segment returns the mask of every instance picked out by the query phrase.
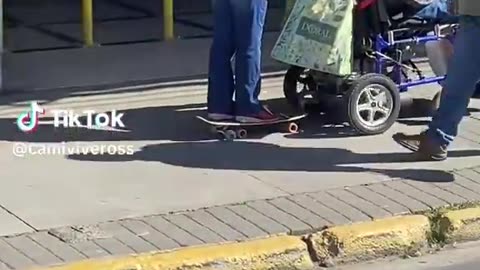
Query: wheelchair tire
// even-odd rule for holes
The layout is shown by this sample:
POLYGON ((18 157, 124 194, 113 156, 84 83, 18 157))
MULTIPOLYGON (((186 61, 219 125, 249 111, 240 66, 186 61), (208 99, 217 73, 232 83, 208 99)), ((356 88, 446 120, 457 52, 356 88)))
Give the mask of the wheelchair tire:
POLYGON ((356 80, 352 84, 344 97, 346 100, 346 108, 348 121, 353 128, 363 135, 375 135, 384 133, 395 123, 399 116, 401 104, 400 93, 395 83, 387 76, 380 74, 367 74, 360 77, 356 80), (377 115, 384 115, 380 118, 376 118, 377 115))

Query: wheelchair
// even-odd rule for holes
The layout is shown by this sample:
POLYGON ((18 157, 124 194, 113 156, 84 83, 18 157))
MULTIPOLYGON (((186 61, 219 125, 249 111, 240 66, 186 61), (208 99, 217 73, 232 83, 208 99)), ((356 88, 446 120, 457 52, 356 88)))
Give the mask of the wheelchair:
MULTIPOLYGON (((341 100, 341 112, 351 127, 362 135, 375 135, 384 133, 397 121, 402 103, 400 94, 406 92, 413 87, 442 82, 446 76, 426 75, 414 60, 418 58, 416 52, 421 45, 427 42, 442 39, 454 33, 457 23, 454 19, 444 20, 429 20, 418 18, 409 14, 407 7, 398 5, 402 0, 365 0, 358 1, 354 9, 353 30, 353 42, 352 47, 353 53, 352 74, 341 76, 291 65, 284 77, 283 91, 288 103, 296 109, 304 111, 308 103, 321 104, 325 100, 331 97, 341 100)), ((438 94, 434 99, 440 99, 438 94)), ((414 10, 419 7, 410 7, 414 10)))

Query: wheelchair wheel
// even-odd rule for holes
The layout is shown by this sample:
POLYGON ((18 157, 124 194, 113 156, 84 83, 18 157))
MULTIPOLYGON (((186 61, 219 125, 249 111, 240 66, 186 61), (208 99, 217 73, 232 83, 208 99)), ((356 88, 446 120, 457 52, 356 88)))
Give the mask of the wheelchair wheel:
POLYGON ((316 100, 315 84, 314 80, 306 73, 304 68, 293 66, 288 69, 284 78, 283 89, 285 98, 286 98, 288 103, 296 110, 303 112, 306 110, 307 103, 312 103, 312 98, 315 105, 318 101, 316 100), (309 96, 311 97, 309 101, 309 96))
POLYGON ((363 135, 372 135, 381 134, 388 130, 397 120, 400 112, 401 102, 399 91, 395 83, 387 76, 380 74, 367 74, 360 77, 352 84, 345 97, 346 98, 347 116, 351 126, 363 135))

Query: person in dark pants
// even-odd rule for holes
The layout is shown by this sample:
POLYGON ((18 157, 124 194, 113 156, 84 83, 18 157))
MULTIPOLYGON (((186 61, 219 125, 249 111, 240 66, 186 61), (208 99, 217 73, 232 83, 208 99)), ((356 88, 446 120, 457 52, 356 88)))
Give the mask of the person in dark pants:
POLYGON ((459 0, 460 28, 456 35, 454 42, 453 56, 451 57, 443 90, 440 107, 431 122, 427 131, 417 135, 407 135, 400 133, 394 135, 394 140, 405 147, 420 154, 421 159, 440 161, 447 159, 449 146, 457 135, 458 131, 458 126, 462 119, 467 109, 470 99, 473 95, 477 84, 480 78, 480 51, 478 47, 480 43, 480 0, 459 0))
POLYGON ((213 120, 234 120, 242 122, 251 122, 272 121, 278 119, 274 114, 260 104, 258 99, 261 89, 261 52, 263 32, 268 4, 267 0, 215 0, 213 4, 214 18, 214 35, 210 53, 209 70, 208 103, 208 117, 213 120), (235 56, 235 80, 233 73, 231 60, 235 56))

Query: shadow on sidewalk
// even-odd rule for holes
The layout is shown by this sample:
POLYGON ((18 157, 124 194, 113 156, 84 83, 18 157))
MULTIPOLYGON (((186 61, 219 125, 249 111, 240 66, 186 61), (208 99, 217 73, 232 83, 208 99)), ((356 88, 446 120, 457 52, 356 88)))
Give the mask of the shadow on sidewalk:
MULTIPOLYGON (((106 141, 146 141, 157 140, 180 141, 201 141, 215 138, 214 134, 209 133, 209 126, 196 118, 196 116, 205 114, 205 103, 176 106, 151 107, 119 111, 125 114, 122 119, 129 132, 119 132, 92 130, 85 128, 55 128, 52 124, 40 125, 34 133, 27 134, 20 131, 15 124, 16 119, 0 119, 0 140, 26 142, 83 142, 106 141)), ((334 138, 356 136, 352 129, 341 123, 339 118, 316 111, 306 119, 301 120, 301 126, 307 133, 311 131, 320 134, 320 138, 334 138)), ((266 105, 274 111, 292 115, 295 115, 284 99, 272 99, 265 101, 266 105)), ((257 128, 248 133, 251 139, 259 139, 271 133, 279 132, 279 128, 274 126, 267 128, 257 128)), ((53 118, 43 118, 40 120, 53 122, 53 118)), ((81 123, 86 123, 86 118, 80 118, 81 123)))
MULTIPOLYGON (((371 172, 385 175, 392 178, 401 178, 427 182, 449 182, 455 180, 449 172, 425 169, 372 169, 365 166, 375 164, 415 162, 414 156, 410 153, 359 154, 346 149, 330 148, 306 148, 282 147, 277 145, 257 142, 239 142, 202 142, 159 144, 146 146, 132 156, 90 155, 77 155, 69 156, 70 159, 81 161, 119 162, 138 161, 160 162, 171 165, 192 168, 223 170, 260 171, 307 172, 371 172)), ((452 151, 450 157, 464 157, 480 155, 480 151, 452 151)))
MULTIPOLYGON (((86 128, 54 128, 52 124, 40 125, 36 132, 29 134, 19 131, 15 124, 16 119, 0 119, 0 140, 26 142, 83 142, 106 141, 143 141, 162 140, 183 142, 188 141, 201 141, 215 138, 214 134, 209 133, 209 126, 195 118, 196 116, 205 114, 205 103, 199 103, 171 106, 149 107, 119 111, 119 113, 124 113, 123 120, 129 132, 122 132, 91 130, 86 128)), ((341 138, 359 136, 346 122, 341 109, 341 105, 336 101, 324 108, 309 107, 310 116, 300 121, 301 133, 286 135, 287 138, 296 139, 303 139, 341 138)), ((428 124, 428 120, 418 120, 418 117, 428 116, 428 105, 419 106, 415 103, 414 107, 405 107, 398 122, 409 125, 428 124)), ((292 115, 296 114, 283 98, 265 100, 265 104, 274 111, 292 115)), ((275 133, 280 130, 274 126, 267 128, 257 128, 248 134, 251 139, 260 139, 271 133, 275 133)), ((53 118, 43 118, 40 120, 53 122, 53 118)), ((86 123, 86 117, 80 119, 81 123, 86 123)))

